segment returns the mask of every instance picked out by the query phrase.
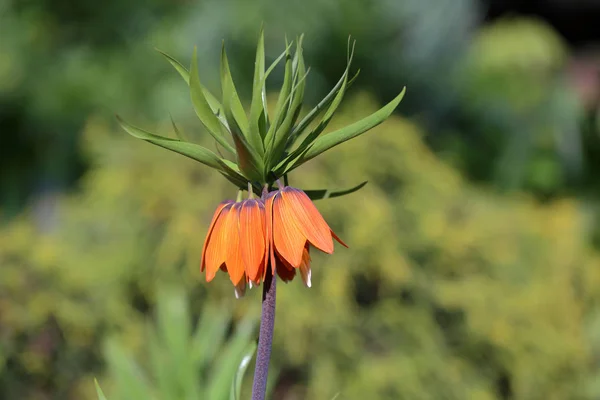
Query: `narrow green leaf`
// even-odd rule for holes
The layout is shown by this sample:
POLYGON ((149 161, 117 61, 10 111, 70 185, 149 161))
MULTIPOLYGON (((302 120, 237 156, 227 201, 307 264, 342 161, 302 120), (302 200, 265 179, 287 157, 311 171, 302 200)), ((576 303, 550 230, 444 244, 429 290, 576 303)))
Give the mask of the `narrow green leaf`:
POLYGON ((189 141, 186 136, 183 132, 179 130, 174 121, 172 115, 168 115, 170 116, 171 123, 175 133, 177 137, 180 141, 184 141, 189 142, 189 141))
MULTIPOLYGON (((295 164, 304 154, 308 150, 308 146, 303 149, 299 146, 287 156, 276 166, 272 170, 277 176, 281 176, 286 173, 290 171, 295 164)), ((326 102, 322 102, 316 107, 312 110, 314 111, 318 108, 320 108, 318 112, 315 115, 316 117, 321 110, 328 105, 333 101, 334 97, 330 97, 326 102)), ((351 87, 352 83, 357 79, 360 69, 354 76, 353 78, 349 80, 346 86, 346 90, 351 87)), ((288 147, 293 143, 296 137, 294 133, 296 129, 295 127, 294 129, 289 137, 288 147)), ((335 90, 333 93, 334 94, 338 93, 335 90)))
POLYGON ((221 166, 222 166, 225 172, 221 172, 227 179, 239 188, 243 189, 247 188, 248 179, 243 175, 239 168, 237 164, 226 159, 220 159, 221 166))
POLYGON ((221 160, 218 156, 209 150, 199 145, 174 139, 167 138, 156 135, 131 125, 126 122, 117 115, 117 119, 122 128, 131 135, 144 140, 148 142, 176 152, 200 162, 208 166, 218 170, 223 171, 221 160))
POLYGON ((318 200, 339 197, 353 193, 359 190, 364 187, 368 183, 365 181, 354 187, 347 189, 339 191, 332 191, 327 189, 321 190, 306 190, 304 191, 308 196, 311 200, 318 200))
POLYGON ((156 315, 157 325, 157 333, 163 346, 169 361, 168 367, 173 380, 174 388, 185 387, 187 381, 195 379, 191 370, 193 367, 190 362, 189 351, 189 339, 191 331, 187 301, 185 294, 182 289, 164 288, 158 290, 156 315))
POLYGON ((244 136, 248 137, 248 120, 234 83, 231 73, 228 60, 225 49, 224 43, 223 42, 221 54, 221 82, 223 93, 223 101, 225 108, 225 113, 231 113, 235 119, 244 136))
POLYGON ((369 130, 386 120, 391 114, 400 102, 405 94, 406 88, 404 88, 400 94, 393 100, 385 106, 376 112, 368 116, 353 124, 325 135, 318 138, 301 158, 298 163, 294 168, 328 150, 369 130))
POLYGON ((107 400, 97 380, 97 379, 94 378, 94 382, 96 391, 98 398, 98 400, 107 400))
MULTIPOLYGON (((283 154, 286 148, 286 144, 288 141, 288 136, 291 130, 293 123, 297 118, 300 111, 302 98, 300 99, 294 111, 290 111, 282 123, 274 136, 276 141, 270 154, 268 155, 266 165, 270 171, 272 168, 272 163, 278 161, 283 154)), ((307 70, 297 84, 302 86, 310 70, 307 70)), ((296 87, 294 87, 289 96, 293 101, 296 87)))
POLYGON ((266 80, 270 74, 286 55, 289 51, 291 49, 292 43, 289 43, 286 48, 273 62, 269 67, 265 73, 260 84, 262 88, 262 96, 263 108, 264 112, 262 113, 264 117, 258 122, 263 125, 260 130, 263 140, 266 135, 269 124, 269 120, 267 103, 266 94, 266 80))
POLYGON ((288 138, 287 147, 290 147, 297 137, 303 133, 303 131, 313 119, 317 117, 321 110, 328 105, 329 106, 321 121, 288 156, 283 159, 273 170, 277 175, 284 174, 294 168, 295 163, 299 161, 308 150, 310 146, 316 139, 326 128, 341 103, 347 89, 357 77, 359 72, 348 82, 349 69, 353 58, 354 50, 354 42, 351 48, 349 43, 347 65, 345 70, 340 80, 341 84, 338 88, 334 88, 326 98, 316 107, 311 111, 312 115, 307 123, 306 117, 299 125, 306 123, 305 128, 292 131, 288 138), (329 95, 335 94, 333 97, 329 95))
POLYGON ((246 371, 253 357, 257 347, 257 343, 251 343, 247 348, 244 353, 231 386, 230 400, 240 400, 242 382, 246 371))
POLYGON ((195 364, 201 370, 213 363, 214 359, 218 353, 226 337, 228 327, 231 320, 231 311, 226 307, 215 308, 207 306, 203 308, 199 322, 191 342, 190 352, 195 364))
POLYGON ((232 133, 237 155, 238 164, 243 174, 253 181, 258 181, 262 180, 262 174, 263 168, 261 159, 257 156, 252 148, 238 130, 237 124, 232 120, 232 133))
POLYGON ((189 84, 190 75, 188 70, 178 61, 177 60, 166 53, 157 48, 154 49, 157 51, 165 57, 170 64, 174 67, 184 80, 185 82, 189 84))
POLYGON ((228 342, 225 347, 220 353, 219 359, 212 365, 211 372, 208 382, 210 383, 208 387, 204 398, 215 400, 226 400, 230 393, 231 384, 236 374, 237 369, 255 331, 253 321, 247 319, 241 323, 231 339, 228 342))
POLYGON ((116 386, 119 390, 115 395, 116 398, 138 399, 152 399, 152 386, 144 371, 129 352, 118 342, 114 338, 105 343, 104 355, 110 370, 112 373, 112 377, 116 382, 116 386))
POLYGON ((190 93, 194 109, 198 117, 209 132, 219 144, 232 153, 236 153, 232 146, 228 143, 222 133, 222 127, 218 117, 214 113, 207 101, 202 89, 198 74, 197 55, 197 50, 195 46, 194 50, 191 68, 190 83, 190 93))
POLYGON ((274 154, 272 156, 272 160, 278 160, 280 156, 287 146, 290 130, 297 119, 301 110, 308 71, 306 71, 302 49, 303 35, 297 41, 297 47, 292 64, 294 72, 294 79, 292 88, 290 95, 289 105, 286 117, 281 125, 277 130, 275 134, 274 154))
POLYGON ((238 188, 241 189, 245 189, 243 188, 247 187, 247 181, 245 180, 240 181, 240 180, 234 178, 222 172, 221 173, 224 177, 238 188))
POLYGON ((263 103, 263 95, 265 95, 265 101, 266 103, 265 84, 264 86, 265 68, 264 37, 264 29, 261 27, 256 53, 255 62, 255 67, 253 80, 252 101, 251 99, 249 126, 249 134, 250 140, 261 155, 264 155, 264 146, 262 142, 262 136, 260 130, 260 118, 266 114, 265 103, 263 103))
POLYGON ((355 75, 348 83, 346 78, 348 77, 354 53, 355 43, 353 43, 351 48, 349 48, 346 68, 342 76, 330 92, 300 121, 293 131, 293 135, 294 139, 300 135, 314 120, 320 113, 323 110, 332 102, 342 86, 347 81, 347 88, 352 84, 359 74, 359 70, 355 75))
POLYGON ((321 121, 303 140, 300 144, 291 154, 291 158, 295 158, 299 155, 305 152, 305 151, 317 138, 326 128, 340 104, 344 96, 346 90, 348 73, 348 67, 343 74, 343 81, 341 86, 326 112, 321 121))
MULTIPOLYGON (((261 180, 262 172, 262 159, 252 144, 248 140, 248 121, 236 91, 232 77, 230 72, 229 65, 224 46, 223 45, 221 55, 221 82, 223 94, 223 107, 225 114, 234 142, 238 159, 238 163, 245 176, 247 176, 252 180, 261 180)), ((257 138, 260 146, 262 147, 262 142, 259 135, 257 138)))
MULTIPOLYGON (((172 393, 176 393, 177 389, 178 372, 175 368, 169 354, 165 349, 159 338, 154 325, 148 322, 146 331, 148 340, 147 345, 147 353, 150 361, 146 364, 151 367, 150 371, 153 378, 153 386, 161 398, 169 398, 172 393)), ((180 371, 187 366, 177 366, 180 371)))
POLYGON ((289 49, 290 47, 286 41, 286 52, 285 57, 286 57, 284 77, 282 88, 281 88, 276 106, 274 119, 264 139, 265 149, 266 154, 270 153, 274 144, 274 137, 276 132, 286 115, 287 108, 286 104, 290 97, 289 97, 292 87, 293 74, 292 65, 292 58, 289 49))
MULTIPOLYGON (((207 88, 201 85, 202 91, 210 107, 213 112, 224 126, 228 129, 227 123, 225 119, 223 114, 222 107, 219 101, 207 88)), ((156 49, 159 53, 163 55, 175 68, 179 73, 187 84, 189 85, 189 81, 190 77, 189 71, 180 63, 175 59, 166 53, 158 49, 156 49)))

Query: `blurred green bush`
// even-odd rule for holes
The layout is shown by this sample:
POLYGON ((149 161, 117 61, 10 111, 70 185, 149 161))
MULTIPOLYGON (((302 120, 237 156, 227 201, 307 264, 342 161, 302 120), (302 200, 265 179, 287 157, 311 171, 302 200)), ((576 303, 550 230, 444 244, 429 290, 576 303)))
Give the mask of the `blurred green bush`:
MULTIPOLYGON (((320 210, 350 247, 327 257, 315 254, 311 290, 297 281, 280 286, 273 364, 278 373, 272 398, 329 399, 339 392, 342 399, 427 399, 592 399, 600 395, 597 359, 600 349, 600 258, 589 246, 590 216, 584 204, 572 198, 542 204, 527 194, 503 194, 470 185, 458 172, 440 160, 423 144, 424 129, 408 119, 393 117, 362 138, 341 146, 326 157, 312 162, 290 177, 291 184, 305 188, 346 187, 367 179, 371 184, 347 198, 318 202, 320 210)), ((143 363, 148 335, 148 318, 155 314, 160 288, 172 284, 186 288, 193 321, 205 310, 229 309, 236 327, 246 318, 258 318, 261 290, 251 290, 244 299, 235 301, 230 283, 223 274, 208 286, 199 272, 199 259, 205 232, 216 203, 236 195, 228 182, 194 162, 129 137, 101 118, 90 118, 84 130, 84 149, 93 166, 81 183, 78 193, 60 196, 50 224, 32 209, 0 229, 0 397, 8 399, 94 399, 93 375, 111 388, 111 374, 103 375, 108 361, 101 352, 108 337, 143 363)), ((361 93, 350 99, 331 128, 350 122, 375 109, 376 101, 361 93)), ((196 133, 199 125, 191 120, 180 123, 189 135, 205 142, 206 137, 196 133)), ((169 132, 167 123, 153 131, 169 132)))
MULTIPOLYGON (((256 40, 260 23, 265 22, 267 56, 273 59, 283 49, 283 36, 305 33, 307 64, 311 66, 309 100, 316 101, 334 84, 343 69, 348 34, 358 40, 354 64, 362 70, 356 86, 373 93, 382 104, 392 98, 403 85, 411 90, 399 112, 419 118, 426 143, 472 180, 510 190, 523 189, 544 197, 554 197, 573 191, 599 193, 596 152, 587 155, 586 150, 598 145, 597 128, 582 139, 582 120, 586 113, 570 88, 565 70, 571 54, 556 32, 542 20, 512 19, 483 25, 481 5, 477 0, 412 0, 396 1, 326 0, 280 1, 208 0, 193 2, 107 0, 101 3, 90 1, 2 0, 0 4, 0 52, 5 55, 0 62, 0 125, 6 134, 0 135, 0 200, 2 221, 13 216, 36 195, 73 188, 90 165, 80 150, 80 133, 90 113, 106 115, 131 112, 141 119, 160 122, 170 111, 176 118, 187 111, 188 101, 184 92, 177 89, 178 78, 152 49, 155 45, 185 62, 196 44, 207 85, 213 89, 218 81, 217 64, 220 41, 226 39, 234 75, 242 95, 249 95, 256 40)), ((273 85, 282 75, 274 73, 273 85)))
MULTIPOLYGON (((215 307, 211 304, 205 305, 201 318, 193 330, 186 296, 183 291, 175 287, 160 287, 158 293, 156 323, 147 325, 145 345, 142 354, 143 363, 139 363, 127 349, 123 347, 117 338, 109 338, 106 343, 105 350, 109 373, 115 384, 110 393, 110 400, 147 399, 176 399, 193 400, 205 398, 217 400, 242 400, 241 391, 244 375, 254 355, 257 346, 254 342, 256 331, 252 315, 246 317, 225 344, 224 340, 231 323, 229 310, 215 307)), ((100 400, 103 393, 98 388, 100 400)))

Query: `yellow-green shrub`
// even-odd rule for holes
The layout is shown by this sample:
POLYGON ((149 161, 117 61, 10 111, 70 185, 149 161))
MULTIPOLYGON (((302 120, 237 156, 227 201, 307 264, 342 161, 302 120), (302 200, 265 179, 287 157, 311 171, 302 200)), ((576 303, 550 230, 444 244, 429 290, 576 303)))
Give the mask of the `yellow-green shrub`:
MULTIPOLYGON (((523 195, 504 196, 466 183, 456 172, 438 160, 421 142, 419 126, 403 118, 394 117, 362 138, 343 145, 318 161, 312 161, 289 177, 292 185, 305 188, 346 187, 368 179, 365 189, 345 198, 320 201, 318 207, 351 249, 340 249, 332 256, 314 255, 313 288, 307 289, 298 281, 280 286, 273 361, 281 373, 278 393, 312 399, 332 398, 338 391, 344 399, 384 398, 397 399, 493 399, 511 396, 516 399, 556 399, 592 397, 595 371, 592 362, 596 345, 588 323, 595 321, 600 287, 599 262, 587 245, 587 219, 580 203, 569 199, 542 205, 523 195)), ((0 398, 34 398, 45 390, 57 398, 94 398, 90 376, 102 370, 101 344, 108 333, 119 332, 124 346, 139 350, 143 341, 146 315, 154 307, 155 291, 163 282, 183 284, 193 297, 192 310, 211 303, 233 308, 234 315, 258 314, 260 288, 236 302, 229 280, 222 274, 208 286, 198 271, 202 242, 214 207, 225 198, 236 196, 232 186, 223 179, 194 162, 112 131, 102 120, 89 120, 84 143, 95 164, 78 192, 58 199, 54 229, 40 230, 31 211, 0 231, 0 359, 5 362, 0 373, 0 398)), ((376 107, 367 96, 359 96, 351 100, 332 128, 352 121, 376 107)))

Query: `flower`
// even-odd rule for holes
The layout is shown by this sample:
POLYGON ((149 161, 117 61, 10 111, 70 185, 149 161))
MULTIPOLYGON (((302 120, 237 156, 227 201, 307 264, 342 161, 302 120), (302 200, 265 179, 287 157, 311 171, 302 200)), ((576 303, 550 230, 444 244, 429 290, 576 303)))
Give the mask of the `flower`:
POLYGON ((251 198, 236 202, 229 200, 220 203, 215 212, 207 233, 202 252, 201 271, 206 271, 206 281, 211 282, 219 268, 228 273, 236 291, 236 296, 240 297, 244 294, 248 281, 258 286, 264 280, 270 263, 272 275, 276 273, 285 282, 293 280, 298 269, 306 286, 311 287, 311 268, 310 245, 330 255, 334 251, 333 238, 346 247, 345 243, 332 231, 304 191, 287 186, 264 195, 264 200, 251 198))
POLYGON ((265 210, 264 203, 259 199, 248 199, 240 202, 224 201, 216 209, 205 240, 202 253, 201 271, 206 270, 206 279, 209 283, 215 276, 219 268, 228 273, 235 288, 237 297, 242 296, 245 292, 247 282, 251 281, 258 285, 263 277, 267 260, 266 253, 265 226, 265 210))
POLYGON ((296 269, 298 269, 306 286, 311 287, 311 261, 309 250, 311 245, 324 252, 329 254, 333 253, 334 248, 333 241, 334 237, 343 246, 348 247, 331 229, 307 195, 302 190, 286 186, 281 189, 268 193, 265 199, 266 217, 266 235, 272 273, 277 272, 282 280, 287 281, 294 279, 296 269))

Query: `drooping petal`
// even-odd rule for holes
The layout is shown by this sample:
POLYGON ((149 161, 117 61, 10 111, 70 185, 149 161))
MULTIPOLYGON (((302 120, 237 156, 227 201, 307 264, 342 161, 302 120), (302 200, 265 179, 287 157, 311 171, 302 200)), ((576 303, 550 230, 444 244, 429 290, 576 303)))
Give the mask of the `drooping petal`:
POLYGON ((235 286, 234 290, 236 298, 238 299, 244 296, 245 295, 247 279, 241 279, 239 283, 236 285, 235 286))
POLYGON ((331 230, 331 234, 334 239, 339 243, 345 247, 348 248, 348 245, 344 242, 331 230))
POLYGON ((240 236, 239 219, 241 204, 239 203, 233 204, 225 222, 224 230, 225 234, 226 254, 226 263, 228 272, 231 280, 234 285, 237 285, 244 276, 245 270, 240 243, 240 236))
POLYGON ((311 268, 310 264, 311 262, 311 258, 309 253, 309 249, 308 244, 303 251, 302 262, 299 268, 302 279, 304 283, 307 287, 311 287, 312 283, 311 282, 311 268))
POLYGON ((290 265, 284 261, 278 256, 276 258, 276 271, 281 280, 287 283, 292 280, 295 276, 296 272, 295 268, 290 265))
POLYGON ((295 224, 297 228, 306 239, 314 246, 323 252, 331 254, 334 250, 331 232, 330 228, 313 203, 303 191, 290 187, 285 187, 281 192, 281 197, 285 204, 285 208, 291 215, 289 222, 295 224))
MULTIPOLYGON (((269 257, 268 262, 271 267, 271 272, 274 276, 276 269, 276 262, 274 245, 273 240, 273 206, 274 200, 278 192, 272 192, 265 195, 267 196, 263 195, 265 204, 265 226, 266 230, 265 234, 266 238, 266 255, 269 257)), ((265 268, 263 272, 263 281, 265 279, 267 268, 265 268)))
POLYGON ((276 251, 281 257, 295 268, 299 267, 302 261, 302 253, 306 242, 306 238, 294 222, 295 217, 292 209, 284 200, 281 196, 275 196, 273 203, 273 221, 272 225, 273 231, 273 241, 276 251))
POLYGON ((203 272, 206 266, 206 258, 205 260, 207 246, 210 240, 216 222, 220 216, 223 209, 228 205, 234 202, 231 200, 227 200, 220 203, 217 208, 210 223, 209 227, 203 246, 201 260, 201 272, 203 272))
POLYGON ((246 272, 249 279, 255 282, 259 282, 262 275, 266 259, 265 230, 265 208, 262 201, 251 199, 243 202, 241 206, 239 219, 240 233, 240 242, 241 250, 246 272))
POLYGON ((209 283, 215 276, 217 271, 220 267, 223 268, 227 258, 227 251, 228 247, 227 242, 227 222, 231 213, 232 204, 227 204, 222 209, 215 223, 209 238, 205 244, 206 247, 205 256, 202 263, 206 265, 206 279, 209 283))

